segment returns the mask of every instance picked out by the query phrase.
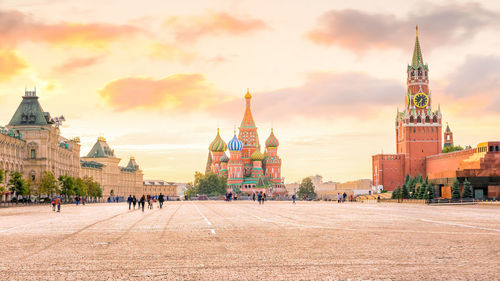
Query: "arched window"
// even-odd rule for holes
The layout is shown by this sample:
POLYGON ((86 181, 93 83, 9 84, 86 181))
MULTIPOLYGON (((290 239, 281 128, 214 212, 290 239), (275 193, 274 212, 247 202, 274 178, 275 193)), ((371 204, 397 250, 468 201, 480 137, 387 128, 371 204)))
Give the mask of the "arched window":
POLYGON ((422 121, 422 119, 419 115, 417 118, 417 123, 421 123, 422 121))
POLYGON ((410 123, 414 123, 414 117, 412 116, 410 116, 410 123))
POLYGON ((426 116, 425 121, 425 123, 430 123, 430 117, 428 116, 426 116))

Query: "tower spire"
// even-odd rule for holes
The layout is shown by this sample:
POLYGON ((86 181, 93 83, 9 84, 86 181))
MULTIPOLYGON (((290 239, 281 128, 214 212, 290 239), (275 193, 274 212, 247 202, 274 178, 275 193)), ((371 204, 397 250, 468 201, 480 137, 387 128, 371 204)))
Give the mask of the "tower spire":
POLYGON ((415 69, 416 68, 419 66, 424 66, 424 64, 421 49, 419 42, 418 35, 418 24, 416 27, 416 37, 415 42, 413 55, 412 60, 412 65, 415 69))

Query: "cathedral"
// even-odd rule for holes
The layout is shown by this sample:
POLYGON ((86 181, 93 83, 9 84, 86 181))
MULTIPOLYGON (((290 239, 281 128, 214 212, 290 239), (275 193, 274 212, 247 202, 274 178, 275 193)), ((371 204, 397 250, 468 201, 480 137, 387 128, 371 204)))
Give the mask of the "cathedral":
POLYGON ((274 196, 282 196, 286 195, 286 191, 283 178, 281 176, 281 166, 282 162, 277 153, 279 142, 272 130, 265 143, 265 149, 262 153, 256 126, 251 111, 251 102, 252 96, 248 90, 245 96, 246 104, 244 116, 240 126, 238 137, 235 131, 232 139, 226 144, 219 134, 219 128, 215 138, 209 146, 209 152, 206 170, 206 173, 213 173, 227 178, 227 192, 251 194, 261 192, 274 196), (225 153, 229 149, 229 156, 225 153))

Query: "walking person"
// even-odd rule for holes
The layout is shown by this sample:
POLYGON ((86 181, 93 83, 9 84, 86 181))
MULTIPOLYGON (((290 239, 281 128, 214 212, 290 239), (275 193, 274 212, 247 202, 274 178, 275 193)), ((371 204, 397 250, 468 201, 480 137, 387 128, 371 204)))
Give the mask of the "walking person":
POLYGON ((260 192, 261 193, 258 193, 257 197, 258 197, 257 201, 258 200, 259 205, 263 203, 261 202, 262 200, 262 192, 260 192))
POLYGON ((338 204, 339 203, 341 203, 341 196, 339 192, 337 195, 338 204))
POLYGON ((164 196, 161 192, 158 199, 159 201, 159 206, 161 210, 163 205, 164 200, 164 196))
POLYGON ((56 200, 55 202, 56 198, 54 198, 51 203, 52 205, 52 209, 55 213, 56 209, 56 200))
POLYGON ((343 196, 343 202, 345 202, 347 195, 344 191, 343 196))
POLYGON ((130 194, 127 199, 129 210, 131 210, 132 201, 133 201, 132 197, 130 194))
POLYGON ((154 203, 154 198, 152 195, 149 199, 149 209, 153 209, 154 203))
POLYGON ((292 198, 293 204, 296 204, 296 195, 294 194, 293 193, 292 198))
POLYGON ((256 199, 256 195, 255 192, 253 192, 253 196, 252 196, 254 203, 256 199))
POLYGON ((267 198, 267 197, 266 193, 263 193, 262 200, 262 204, 264 204, 264 203, 267 198))
POLYGON ((57 212, 60 212, 61 208, 61 201, 60 197, 57 197, 55 200, 55 202, 57 206, 57 212))
POLYGON ((136 199, 135 194, 132 199, 133 209, 135 210, 137 202, 137 197, 136 199))
POLYGON ((146 200, 145 195, 143 195, 140 200, 139 205, 141 206, 142 204, 142 212, 144 212, 145 202, 146 200))

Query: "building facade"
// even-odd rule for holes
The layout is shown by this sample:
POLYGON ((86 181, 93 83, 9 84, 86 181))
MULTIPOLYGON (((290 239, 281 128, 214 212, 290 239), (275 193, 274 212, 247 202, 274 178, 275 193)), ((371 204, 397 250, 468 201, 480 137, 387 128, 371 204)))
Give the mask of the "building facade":
POLYGON ((269 195, 279 195, 283 196, 287 194, 281 174, 281 167, 282 161, 278 154, 279 141, 276 138, 272 129, 270 134, 265 143, 265 150, 262 154, 257 129, 251 111, 251 95, 248 90, 245 96, 246 103, 244 116, 239 129, 238 137, 234 134, 233 138, 226 144, 219 134, 219 128, 215 138, 209 147, 209 152, 206 169, 206 172, 211 172, 227 178, 228 192, 239 192, 251 194, 257 192, 263 192, 269 195), (225 150, 229 150, 229 155, 228 157, 225 150))
POLYGON ((91 177, 101 185, 103 197, 112 196, 128 197, 128 195, 143 196, 143 174, 136 162, 134 156, 130 158, 127 166, 123 167, 119 166, 121 159, 116 157, 113 151, 109 146, 105 138, 99 137, 87 156, 81 158, 81 166, 80 177, 88 176, 91 177))
POLYGON ((143 175, 133 156, 125 167, 119 167, 120 159, 114 156, 114 152, 109 147, 104 138, 100 138, 86 157, 80 158, 80 142, 79 138, 68 139, 60 135, 60 125, 65 120, 63 116, 53 117, 42 109, 35 91, 26 91, 21 102, 9 123, 6 127, 0 127, 0 168, 5 172, 4 187, 9 180, 10 172, 20 172, 31 184, 35 184, 42 176, 45 171, 52 172, 56 178, 66 175, 74 177, 83 177, 88 176, 99 182, 103 191, 103 196, 128 196, 128 194, 143 195, 143 175))
MULTIPOLYGON (((411 65, 407 67, 407 90, 405 96, 405 106, 402 112, 398 110, 395 122, 396 154, 378 154, 372 156, 372 180, 374 185, 390 191, 403 184, 406 175, 414 176, 421 175, 427 177, 434 187, 436 196, 449 197, 451 188, 451 183, 458 179, 462 184, 464 180, 474 181, 478 190, 477 196, 485 197, 497 194, 497 189, 500 184, 500 179, 498 175, 500 167, 498 160, 497 142, 489 142, 467 150, 453 153, 443 153, 442 132, 442 117, 440 107, 435 110, 432 106, 432 97, 429 85, 429 67, 423 60, 417 28, 417 32, 411 65), (487 150, 486 155, 483 150, 487 150), (477 151, 482 151, 483 155, 477 151)), ((453 134, 447 124, 444 134, 444 147, 453 146, 453 134)))
POLYGON ((178 188, 177 184, 170 182, 169 182, 162 180, 144 180, 143 183, 143 194, 148 195, 160 195, 160 193, 164 195, 166 200, 168 195, 169 200, 170 199, 175 199, 179 198, 178 195, 178 188))

